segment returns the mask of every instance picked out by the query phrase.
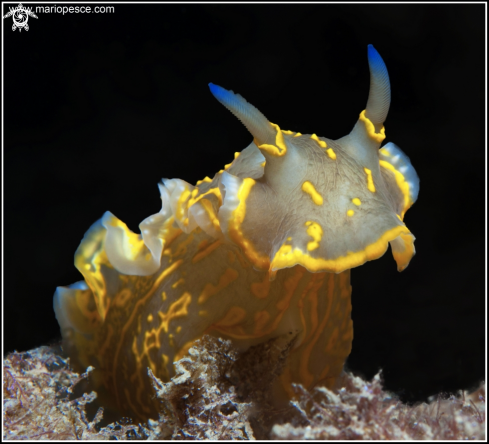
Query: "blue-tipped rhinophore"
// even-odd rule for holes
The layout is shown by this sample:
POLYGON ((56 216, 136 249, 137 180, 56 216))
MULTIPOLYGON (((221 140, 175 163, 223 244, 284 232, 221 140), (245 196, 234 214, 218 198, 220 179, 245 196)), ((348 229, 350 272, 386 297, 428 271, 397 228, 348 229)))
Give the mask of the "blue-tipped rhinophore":
POLYGON ((382 126, 387 116, 390 104, 391 97, 390 92, 390 82, 386 66, 382 58, 371 43, 368 47, 368 57, 370 72, 370 88, 366 111, 366 115, 376 126, 378 125, 382 126))
POLYGON ((253 136, 259 144, 268 143, 273 143, 275 139, 275 132, 265 116, 256 108, 245 100, 242 96, 212 83, 209 83, 209 87, 214 97, 239 119, 253 136))

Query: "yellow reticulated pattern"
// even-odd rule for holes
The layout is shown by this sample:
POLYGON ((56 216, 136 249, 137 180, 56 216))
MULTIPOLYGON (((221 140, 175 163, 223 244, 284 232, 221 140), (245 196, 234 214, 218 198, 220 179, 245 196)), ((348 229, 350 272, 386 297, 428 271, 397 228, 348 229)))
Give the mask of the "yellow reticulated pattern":
MULTIPOLYGON (((87 364, 96 367, 91 382, 103 405, 142 422, 158 418, 161 408, 148 375, 148 368, 165 383, 175 376, 174 362, 184 357, 196 341, 206 334, 230 339, 240 351, 275 338, 291 345, 283 372, 274 383, 273 393, 277 394, 279 402, 294 395, 291 383, 302 383, 307 389, 319 384, 333 387, 351 350, 352 340, 350 269, 382 256, 390 243, 399 271, 405 269, 415 252, 414 237, 401 220, 419 191, 416 177, 412 180, 412 200, 409 185, 401 171, 388 161, 380 160, 381 176, 377 162, 379 154, 359 145, 381 142, 385 136, 384 127, 378 134, 363 110, 353 141, 331 140, 280 129, 278 125, 269 122, 242 98, 229 97, 214 85, 213 93, 230 109, 236 104, 250 112, 251 120, 244 123, 253 134, 254 142, 211 178, 206 176, 194 186, 180 179, 165 179, 159 185, 162 201, 162 210, 141 222, 141 234, 134 233, 120 220, 108 212, 88 230, 75 255, 75 264, 85 281, 57 289, 54 299, 54 309, 62 331, 64 347, 77 371, 85 371, 87 364), (403 214, 396 214, 401 206, 404 197, 403 214), (257 136, 270 143, 258 144, 257 136)), ((410 168, 406 175, 410 181, 415 173, 410 168)))

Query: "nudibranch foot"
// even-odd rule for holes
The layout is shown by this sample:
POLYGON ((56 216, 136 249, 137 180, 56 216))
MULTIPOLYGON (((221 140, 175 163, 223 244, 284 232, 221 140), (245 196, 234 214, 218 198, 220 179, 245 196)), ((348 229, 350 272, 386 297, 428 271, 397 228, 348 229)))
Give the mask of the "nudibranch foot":
POLYGON ((141 235, 133 232, 109 211, 88 230, 75 254, 75 264, 85 280, 67 287, 58 287, 54 297, 54 309, 62 332, 65 348, 80 371, 94 365, 94 385, 125 415, 139 419, 156 418, 161 406, 155 397, 148 370, 165 382, 175 375, 174 363, 184 357, 196 340, 206 335, 228 339, 241 352, 270 341, 290 340, 290 349, 280 377, 274 383, 273 391, 277 400, 293 397, 292 383, 302 383, 307 389, 321 383, 331 387, 338 381, 352 345, 350 269, 382 256, 390 245, 399 271, 404 270, 415 253, 414 237, 403 221, 405 213, 418 198, 419 180, 407 156, 391 142, 380 148, 385 136, 384 122, 390 104, 390 86, 385 64, 373 47, 369 46, 371 88, 367 105, 350 134, 338 140, 282 130, 242 97, 213 84, 208 85, 216 98, 242 121, 253 137, 253 142, 212 178, 206 177, 194 186, 181 179, 165 179, 158 185, 162 201, 162 210, 140 222, 141 235))

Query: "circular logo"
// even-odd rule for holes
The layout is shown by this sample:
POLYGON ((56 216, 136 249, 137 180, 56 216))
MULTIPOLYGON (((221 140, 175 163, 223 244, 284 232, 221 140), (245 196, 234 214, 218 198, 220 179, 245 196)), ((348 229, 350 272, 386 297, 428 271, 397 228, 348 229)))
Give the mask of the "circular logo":
POLYGON ((27 23, 28 19, 28 16, 25 10, 16 10, 14 14, 13 15, 13 21, 15 25, 16 26, 20 28, 24 27, 27 23))

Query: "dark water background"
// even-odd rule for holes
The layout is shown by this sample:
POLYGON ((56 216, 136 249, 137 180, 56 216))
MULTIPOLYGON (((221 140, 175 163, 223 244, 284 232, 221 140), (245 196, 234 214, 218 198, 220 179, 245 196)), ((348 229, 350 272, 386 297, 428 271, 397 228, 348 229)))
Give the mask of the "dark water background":
POLYGON ((415 236, 417 254, 406 271, 398 273, 391 253, 352 271, 354 340, 348 368, 370 379, 382 367, 387 388, 399 392, 405 401, 421 400, 435 393, 473 387, 485 376, 484 247, 485 181, 484 5, 322 5, 116 5, 114 14, 42 14, 29 19, 30 31, 11 31, 11 18, 4 20, 4 301, 4 352, 28 349, 57 340, 60 334, 51 304, 55 286, 70 284, 82 278, 73 265, 73 255, 86 229, 108 209, 135 231, 144 218, 159 211, 161 203, 156 183, 163 177, 180 178, 192 183, 219 170, 252 141, 244 127, 209 94, 209 81, 240 93, 280 127, 335 139, 349 133, 366 104, 369 81, 366 45, 373 44, 387 63, 392 85, 392 103, 386 125, 386 142, 393 141, 409 155, 422 181, 419 199, 407 214, 405 222, 415 236))

